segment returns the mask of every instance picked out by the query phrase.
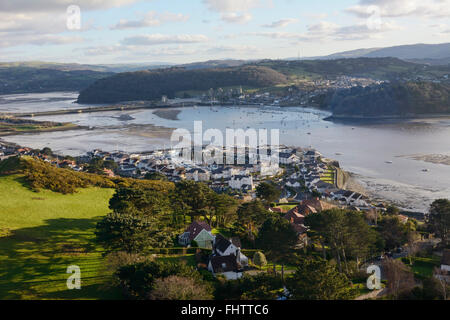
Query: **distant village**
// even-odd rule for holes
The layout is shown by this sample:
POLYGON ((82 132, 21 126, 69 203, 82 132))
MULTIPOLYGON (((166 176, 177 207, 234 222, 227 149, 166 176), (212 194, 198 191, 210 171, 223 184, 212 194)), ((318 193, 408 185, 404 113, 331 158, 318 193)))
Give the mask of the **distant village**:
POLYGON ((251 91, 245 90, 241 87, 233 88, 223 88, 211 89, 207 92, 199 93, 186 92, 173 100, 164 95, 158 105, 163 106, 182 107, 200 105, 247 105, 270 106, 309 106, 313 103, 315 97, 325 93, 330 90, 351 88, 357 86, 363 87, 380 84, 387 81, 373 80, 375 79, 365 78, 345 76, 341 76, 334 79, 323 79, 310 81, 306 81, 296 86, 292 86, 287 88, 281 92, 269 92, 251 91))

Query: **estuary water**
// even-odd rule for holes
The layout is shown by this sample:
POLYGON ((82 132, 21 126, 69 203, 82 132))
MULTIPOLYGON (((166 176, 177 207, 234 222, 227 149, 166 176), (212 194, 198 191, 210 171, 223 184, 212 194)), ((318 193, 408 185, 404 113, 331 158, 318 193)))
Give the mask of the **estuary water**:
MULTIPOLYGON (((329 113, 313 109, 296 107, 289 108, 240 106, 238 107, 194 107, 174 109, 172 116, 163 117, 155 115, 153 110, 140 110, 124 112, 109 112, 38 117, 34 119, 69 122, 88 127, 90 129, 9 136, 3 140, 35 148, 49 147, 62 154, 79 155, 96 148, 108 151, 120 150, 131 152, 147 151, 171 146, 170 139, 171 132, 176 128, 184 128, 192 131, 195 121, 202 121, 204 131, 210 128, 221 130, 224 134, 226 128, 245 129, 280 129, 280 143, 289 146, 314 147, 326 157, 338 160, 344 170, 354 173, 357 179, 367 190, 372 197, 391 201, 405 209, 415 211, 425 211, 431 202, 438 198, 450 198, 450 165, 444 164, 432 163, 430 159, 450 159, 450 118, 428 119, 420 119, 405 121, 349 124, 325 121, 329 113)), ((73 103, 76 98, 76 93, 48 93, 10 96, 0 96, 0 112, 22 112, 54 110, 68 108, 81 108, 73 103)))

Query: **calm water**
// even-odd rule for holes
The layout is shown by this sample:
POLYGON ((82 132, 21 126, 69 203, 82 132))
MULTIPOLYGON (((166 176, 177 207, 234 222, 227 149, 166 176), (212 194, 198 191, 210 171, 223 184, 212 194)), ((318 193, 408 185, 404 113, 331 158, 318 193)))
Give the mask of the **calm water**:
MULTIPOLYGON (((40 148, 48 146, 54 150, 65 154, 78 155, 95 148, 106 150, 141 151, 170 146, 169 138, 171 130, 164 128, 184 128, 192 130, 194 121, 203 120, 203 129, 216 128, 224 131, 227 127, 231 128, 280 129, 280 142, 285 145, 305 147, 310 145, 316 148, 327 157, 339 160, 343 168, 356 174, 359 180, 369 191, 373 197, 391 200, 404 208, 414 210, 424 210, 433 199, 446 197, 450 199, 450 166, 408 159, 406 156, 416 154, 437 154, 450 155, 450 119, 445 119, 383 124, 367 124, 351 125, 324 121, 328 113, 310 109, 296 108, 216 107, 183 108, 177 120, 163 119, 153 114, 153 110, 122 112, 114 112, 41 117, 36 120, 64 121, 92 127, 92 129, 29 135, 10 136, 4 139, 22 145, 40 148), (125 121, 123 115, 128 115, 133 118, 125 121), (430 172, 422 172, 426 168, 430 172), (385 163, 392 160, 392 164, 385 163)), ((39 101, 35 95, 20 95, 20 99, 3 103, 4 96, 0 98, 0 111, 33 111, 75 107, 72 103, 76 94, 45 94, 45 99, 39 101)))

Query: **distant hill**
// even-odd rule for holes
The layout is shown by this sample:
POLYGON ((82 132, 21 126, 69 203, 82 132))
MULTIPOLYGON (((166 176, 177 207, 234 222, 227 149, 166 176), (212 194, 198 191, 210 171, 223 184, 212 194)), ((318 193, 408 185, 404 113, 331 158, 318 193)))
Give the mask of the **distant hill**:
POLYGON ((394 79, 402 75, 417 71, 423 71, 419 65, 394 58, 348 58, 344 59, 324 60, 300 60, 296 61, 276 60, 266 60, 255 64, 268 67, 286 75, 297 78, 334 78, 338 76, 343 76, 368 77, 385 80, 394 79))
POLYGON ((26 62, 0 62, 0 68, 21 67, 25 68, 42 69, 46 69, 64 71, 88 71, 107 72, 111 73, 124 72, 128 72, 151 69, 156 69, 166 67, 170 67, 174 64, 160 62, 148 63, 122 64, 105 64, 93 65, 89 64, 67 63, 59 63, 36 61, 28 61, 26 62))
POLYGON ((260 88, 288 82, 288 80, 286 76, 270 68, 258 66, 242 66, 244 67, 226 68, 202 69, 189 70, 182 68, 178 68, 151 70, 127 73, 120 73, 96 82, 88 88, 81 91, 78 100, 81 103, 111 103, 138 100, 147 100, 160 99, 162 95, 173 96, 178 91, 197 90, 205 91, 211 88, 225 87, 238 85, 260 88))
POLYGON ((55 69, 38 68, 13 66, 5 67, 0 66, 0 94, 33 93, 59 91, 79 91, 89 86, 96 81, 102 78, 112 75, 112 73, 87 70, 64 71, 55 69))
POLYGON ((360 57, 375 58, 392 57, 404 60, 419 60, 421 64, 424 60, 433 60, 437 64, 447 64, 450 59, 450 43, 444 43, 442 44, 423 44, 405 45, 382 48, 374 48, 360 49, 342 52, 320 57, 313 57, 308 59, 324 59, 326 60, 331 59, 354 58, 362 58, 360 57))
POLYGON ((218 68, 222 68, 237 67, 253 62, 249 60, 240 60, 228 59, 226 60, 211 60, 203 62, 198 62, 179 65, 179 67, 181 67, 185 68, 189 70, 194 69, 201 69, 218 68))
POLYGON ((446 114, 450 114, 450 84, 439 84, 427 82, 410 82, 406 83, 386 83, 381 85, 366 87, 357 87, 328 93, 322 100, 321 107, 326 108, 333 112, 333 118, 366 118, 389 117, 399 117, 419 115, 446 114))

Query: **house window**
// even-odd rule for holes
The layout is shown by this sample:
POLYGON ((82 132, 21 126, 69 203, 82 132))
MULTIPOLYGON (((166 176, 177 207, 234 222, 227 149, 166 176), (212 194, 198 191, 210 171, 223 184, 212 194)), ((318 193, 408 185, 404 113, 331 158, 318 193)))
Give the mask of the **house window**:
POLYGON ((222 268, 225 269, 226 269, 226 263, 222 263, 222 268))

